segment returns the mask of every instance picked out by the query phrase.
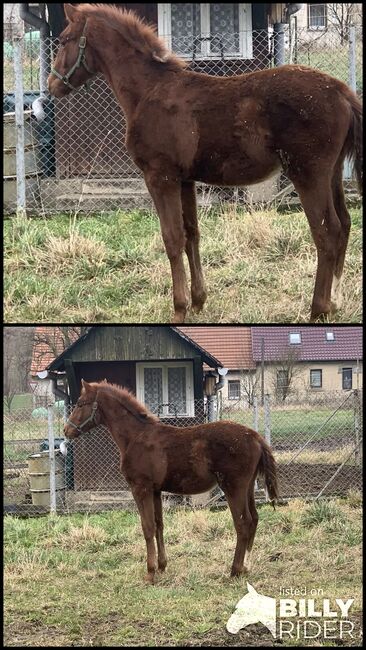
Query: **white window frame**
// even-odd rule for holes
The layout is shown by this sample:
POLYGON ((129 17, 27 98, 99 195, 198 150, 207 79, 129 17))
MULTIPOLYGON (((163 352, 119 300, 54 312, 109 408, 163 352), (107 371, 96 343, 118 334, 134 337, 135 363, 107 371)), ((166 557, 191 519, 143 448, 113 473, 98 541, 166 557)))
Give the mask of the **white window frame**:
MULTIPOLYGON (((239 15, 239 51, 233 52, 224 52, 224 58, 249 59, 253 59, 252 26, 252 3, 238 3, 239 15)), ((163 37, 170 51, 172 47, 171 8, 171 3, 158 3, 158 32, 159 36, 163 37)), ((201 37, 210 35, 210 3, 200 3, 201 15, 201 37)), ((207 59, 214 60, 221 60, 220 55, 210 53, 210 41, 201 41, 201 52, 196 55, 195 60, 202 60, 207 59)), ((190 55, 182 54, 181 58, 191 60, 190 55)))
POLYGON ((308 3, 306 8, 308 13, 307 18, 307 22, 308 26, 307 29, 311 31, 314 30, 326 30, 327 28, 327 4, 325 3, 308 3), (324 25, 310 25, 311 6, 312 7, 317 5, 320 6, 322 5, 324 8, 324 25))
MULTIPOLYGON (((144 368, 157 368, 162 369, 162 383, 163 403, 167 404, 169 400, 168 395, 168 368, 177 367, 182 367, 186 368, 186 401, 187 413, 177 413, 177 417, 194 417, 194 392, 193 369, 193 363, 190 361, 161 362, 158 361, 154 362, 140 362, 136 363, 136 394, 138 399, 145 404, 144 377, 144 368)), ((168 412, 168 406, 164 406, 158 417, 171 418, 176 418, 174 414, 168 412)))
POLYGON ((301 344, 302 341, 301 332, 290 332, 289 335, 289 341, 290 345, 297 345, 301 344), (299 337, 299 340, 292 340, 292 337, 299 337))
POLYGON ((241 384, 240 379, 229 379, 228 382, 228 399, 231 400, 240 400, 241 396, 241 384), (234 396, 230 394, 230 385, 232 385, 234 383, 239 385, 238 396, 234 395, 234 396))
POLYGON ((321 389, 323 384, 323 374, 322 369, 312 368, 314 369, 310 369, 310 387, 313 389, 321 389), (320 385, 314 384, 312 380, 313 375, 314 377, 313 373, 320 373, 320 385))

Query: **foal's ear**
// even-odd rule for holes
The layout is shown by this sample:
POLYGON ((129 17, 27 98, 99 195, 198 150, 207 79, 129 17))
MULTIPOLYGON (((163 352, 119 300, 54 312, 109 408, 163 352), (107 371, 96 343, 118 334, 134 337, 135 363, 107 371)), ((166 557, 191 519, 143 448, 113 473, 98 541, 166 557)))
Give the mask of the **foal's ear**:
POLYGON ((80 13, 73 5, 66 3, 64 3, 64 7, 65 15, 68 21, 71 22, 75 21, 80 13))
POLYGON ((158 52, 154 51, 152 57, 153 55, 153 59, 161 63, 166 63, 168 59, 169 55, 169 53, 163 53, 159 54, 158 52))
POLYGON ((83 379, 81 379, 82 389, 83 392, 87 392, 88 388, 89 390, 90 385, 83 379))

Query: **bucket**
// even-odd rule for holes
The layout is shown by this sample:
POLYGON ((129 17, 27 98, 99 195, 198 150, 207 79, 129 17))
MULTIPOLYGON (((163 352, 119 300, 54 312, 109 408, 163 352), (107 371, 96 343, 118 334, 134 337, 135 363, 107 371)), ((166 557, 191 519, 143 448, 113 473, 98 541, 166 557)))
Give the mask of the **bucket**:
MULTIPOLYGON (((16 165, 16 133, 15 112, 11 112, 3 114, 3 174, 4 206, 5 212, 16 212, 17 202, 16 165)), ((39 157, 39 146, 35 132, 32 126, 32 109, 24 110, 24 155, 26 195, 27 207, 36 206, 38 202, 39 190, 38 176, 40 172, 39 157)))
MULTIPOLYGON (((32 497, 32 501, 33 505, 50 506, 50 462, 49 451, 39 452, 28 457, 28 470, 30 481, 30 490, 32 497)), ((64 459, 61 453, 55 449, 55 476, 56 498, 56 506, 60 506, 64 505, 65 499, 65 478, 64 459)))

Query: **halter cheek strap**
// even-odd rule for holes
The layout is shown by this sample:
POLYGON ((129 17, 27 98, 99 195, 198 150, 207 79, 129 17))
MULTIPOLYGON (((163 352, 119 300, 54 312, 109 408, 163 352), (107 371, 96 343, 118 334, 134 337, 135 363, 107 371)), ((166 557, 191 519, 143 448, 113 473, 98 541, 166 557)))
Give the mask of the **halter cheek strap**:
POLYGON ((70 425, 74 428, 80 433, 84 433, 83 428, 90 422, 94 422, 92 423, 97 424, 95 420, 95 415, 98 408, 98 404, 95 400, 92 404, 92 410, 90 416, 84 421, 79 425, 77 425, 70 420, 70 418, 67 419, 66 424, 70 425))
POLYGON ((75 63, 71 68, 65 75, 61 75, 54 67, 51 67, 51 73, 64 83, 67 86, 72 90, 76 90, 78 88, 71 84, 69 80, 77 68, 81 67, 83 65, 86 70, 91 74, 95 74, 95 71, 91 70, 88 66, 86 62, 85 56, 86 40, 85 31, 86 33, 87 21, 84 26, 83 32, 81 37, 79 41, 79 53, 77 59, 75 63))

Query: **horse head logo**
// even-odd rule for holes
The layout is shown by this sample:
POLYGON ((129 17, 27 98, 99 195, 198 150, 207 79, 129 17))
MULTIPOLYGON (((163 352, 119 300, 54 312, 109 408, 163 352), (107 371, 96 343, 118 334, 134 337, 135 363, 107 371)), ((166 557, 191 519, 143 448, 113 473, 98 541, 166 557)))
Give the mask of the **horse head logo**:
POLYGON ((276 599, 259 594, 248 582, 247 584, 248 593, 237 603, 234 613, 230 617, 226 626, 229 633, 236 634, 241 629, 249 625, 259 622, 265 625, 269 630, 274 638, 276 637, 276 599))

